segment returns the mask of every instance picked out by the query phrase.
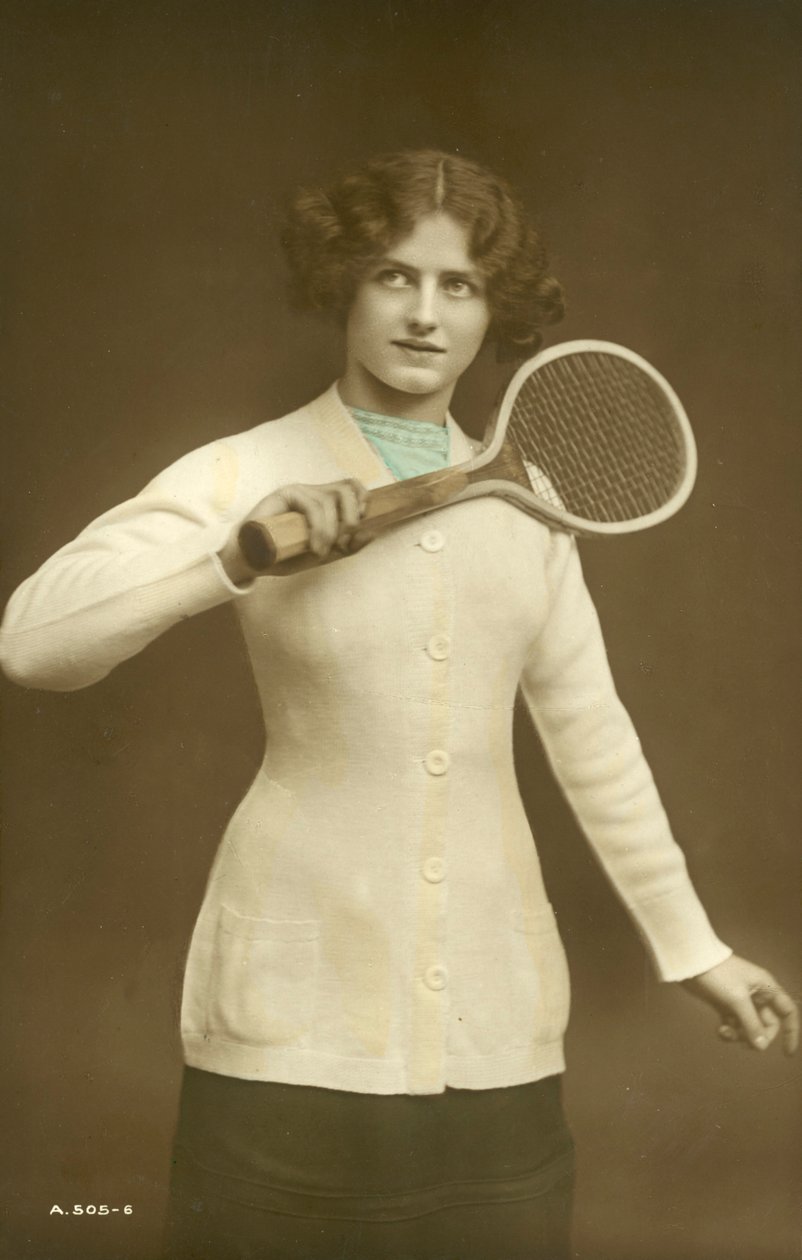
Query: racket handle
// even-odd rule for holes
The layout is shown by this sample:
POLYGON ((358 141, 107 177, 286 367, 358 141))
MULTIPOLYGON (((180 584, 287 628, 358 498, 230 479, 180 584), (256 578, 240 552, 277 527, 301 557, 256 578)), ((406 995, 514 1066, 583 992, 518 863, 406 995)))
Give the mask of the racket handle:
MULTIPOLYGON (((437 471, 369 491, 360 527, 370 526, 371 530, 380 530, 390 525, 425 512, 445 503, 468 485, 468 478, 465 472, 456 468, 437 471)), ((252 518, 243 523, 238 534, 240 549, 251 568, 260 573, 268 573, 286 561, 304 555, 309 549, 309 531, 307 519, 301 512, 290 511, 270 518, 252 518)))
POLYGON ((309 539, 308 523, 304 515, 298 512, 288 512, 271 518, 252 518, 243 523, 238 532, 238 541, 241 552, 252 569, 264 573, 283 561, 305 554, 308 549, 309 539))

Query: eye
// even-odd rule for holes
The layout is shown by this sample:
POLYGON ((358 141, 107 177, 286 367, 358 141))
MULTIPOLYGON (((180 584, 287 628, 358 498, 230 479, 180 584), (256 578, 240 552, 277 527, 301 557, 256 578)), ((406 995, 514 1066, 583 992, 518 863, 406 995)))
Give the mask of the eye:
POLYGON ((391 288, 401 288, 406 287, 409 283, 409 277, 401 270, 394 268, 385 268, 379 272, 377 278, 380 283, 386 287, 391 288))
POLYGON ((454 276, 447 278, 444 282, 444 288, 447 293, 453 297, 462 298, 470 297, 476 294, 477 290, 476 286, 463 277, 454 276))

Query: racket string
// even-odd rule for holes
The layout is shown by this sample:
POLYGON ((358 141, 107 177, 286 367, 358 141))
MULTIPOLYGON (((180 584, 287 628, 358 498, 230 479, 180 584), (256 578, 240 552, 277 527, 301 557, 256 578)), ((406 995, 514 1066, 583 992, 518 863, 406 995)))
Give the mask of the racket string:
POLYGON ((675 493, 684 472, 684 448, 677 435, 677 424, 671 402, 652 378, 632 361, 606 352, 582 352, 555 359, 536 369, 521 385, 506 429, 527 467, 533 492, 550 505, 588 520, 613 522, 646 515, 661 508, 675 493))

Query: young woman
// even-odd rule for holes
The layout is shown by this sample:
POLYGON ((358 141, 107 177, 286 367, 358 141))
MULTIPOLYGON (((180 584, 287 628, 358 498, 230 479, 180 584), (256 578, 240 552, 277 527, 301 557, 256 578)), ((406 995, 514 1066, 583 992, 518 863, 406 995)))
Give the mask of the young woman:
POLYGON ((179 620, 228 600, 238 612, 263 706, 267 736, 265 759, 223 837, 192 939, 181 1018, 186 1060, 166 1257, 440 1258, 568 1257, 573 1152, 559 1097, 569 993, 564 953, 518 792, 512 757, 512 705, 521 690, 564 790, 665 981, 683 981, 719 1011, 721 1035, 763 1049, 780 1031, 789 1052, 797 1042, 795 1006, 769 974, 732 954, 710 928, 671 833, 634 731, 615 691, 574 542, 497 499, 472 500, 393 527, 369 542, 359 529, 367 489, 469 458, 471 445, 447 410, 458 379, 488 339, 509 359, 531 352, 563 308, 560 287, 549 276, 539 236, 505 183, 466 159, 427 150, 382 157, 325 191, 299 194, 284 239, 299 295, 342 320, 345 348, 344 374, 324 394, 292 414, 189 453, 128 502, 100 517, 18 589, 1 633, 4 668, 25 685, 69 690, 95 682, 179 620), (237 547, 240 521, 291 509, 306 514, 314 555, 289 574, 256 579, 237 547))

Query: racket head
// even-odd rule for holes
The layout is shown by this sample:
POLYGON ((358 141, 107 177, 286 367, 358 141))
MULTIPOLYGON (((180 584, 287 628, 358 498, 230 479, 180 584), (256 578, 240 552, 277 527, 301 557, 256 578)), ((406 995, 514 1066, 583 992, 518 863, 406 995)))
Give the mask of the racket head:
POLYGON ((507 386, 502 403, 471 468, 477 470, 493 461, 506 441, 516 447, 528 471, 530 489, 502 480, 474 483, 458 497, 464 499, 490 493, 502 497, 538 517, 580 535, 615 535, 646 529, 670 518, 688 499, 696 477, 697 457, 692 430, 683 406, 669 383, 648 361, 627 348, 608 341, 586 339, 567 342, 548 348, 521 365, 507 386))

